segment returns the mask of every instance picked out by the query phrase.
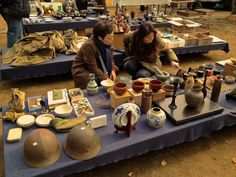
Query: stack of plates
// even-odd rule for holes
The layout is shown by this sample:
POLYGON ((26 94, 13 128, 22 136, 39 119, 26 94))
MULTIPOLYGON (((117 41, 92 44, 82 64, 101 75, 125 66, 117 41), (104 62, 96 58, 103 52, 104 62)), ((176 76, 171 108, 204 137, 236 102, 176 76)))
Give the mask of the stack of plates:
POLYGON ((18 118, 16 122, 19 127, 27 128, 31 126, 35 123, 35 117, 31 115, 25 115, 21 116, 18 118))

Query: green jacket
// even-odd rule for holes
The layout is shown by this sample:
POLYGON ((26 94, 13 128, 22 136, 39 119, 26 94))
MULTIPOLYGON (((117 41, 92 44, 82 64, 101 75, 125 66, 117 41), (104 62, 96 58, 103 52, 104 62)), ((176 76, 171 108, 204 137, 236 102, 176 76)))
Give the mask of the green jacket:
POLYGON ((65 50, 65 45, 63 37, 59 32, 55 31, 46 31, 48 32, 43 32, 33 33, 23 38, 14 44, 14 46, 8 50, 6 54, 2 57, 2 62, 5 64, 9 64, 12 66, 26 66, 28 65, 41 63, 52 59, 55 58, 57 50, 61 50, 59 51, 65 50))

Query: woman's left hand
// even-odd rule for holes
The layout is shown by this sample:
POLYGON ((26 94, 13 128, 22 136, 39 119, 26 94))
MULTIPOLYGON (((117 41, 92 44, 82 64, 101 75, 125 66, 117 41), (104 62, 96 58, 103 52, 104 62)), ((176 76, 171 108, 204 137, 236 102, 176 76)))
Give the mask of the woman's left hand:
POLYGON ((180 67, 178 62, 173 61, 171 62, 171 66, 172 66, 179 69, 180 67))
POLYGON ((110 76, 110 79, 114 81, 115 83, 116 77, 116 73, 113 69, 110 76))

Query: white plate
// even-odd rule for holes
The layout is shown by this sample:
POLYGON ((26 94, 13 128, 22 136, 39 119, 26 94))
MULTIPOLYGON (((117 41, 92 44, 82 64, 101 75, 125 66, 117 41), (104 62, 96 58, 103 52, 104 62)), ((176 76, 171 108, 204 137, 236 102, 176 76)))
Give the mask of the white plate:
POLYGON ((55 21, 54 19, 45 19, 44 21, 48 23, 51 23, 55 21))
POLYGON ((51 114, 43 114, 39 116, 36 118, 36 124, 41 127, 45 127, 49 126, 51 120, 55 118, 55 116, 51 114))
POLYGON ((93 21, 95 21, 99 19, 96 17, 89 17, 88 20, 93 21))
POLYGON ((16 122, 18 126, 25 128, 29 127, 34 124, 35 120, 35 117, 31 115, 22 115, 24 116, 20 116, 17 120, 16 122))

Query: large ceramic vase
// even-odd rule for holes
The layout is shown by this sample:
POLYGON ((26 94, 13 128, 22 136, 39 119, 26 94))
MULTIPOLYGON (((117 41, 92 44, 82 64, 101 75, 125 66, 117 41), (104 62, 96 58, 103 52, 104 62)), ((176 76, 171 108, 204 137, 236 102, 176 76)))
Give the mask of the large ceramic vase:
POLYGON ((202 85, 196 84, 190 89, 188 89, 185 93, 185 100, 187 104, 190 108, 196 108, 201 105, 202 101, 203 103, 204 96, 202 90, 202 85))
POLYGON ((150 127, 154 128, 158 128, 162 127, 165 123, 166 119, 166 115, 164 111, 161 109, 157 107, 154 107, 150 109, 147 113, 147 125, 150 127))
POLYGON ((87 85, 87 91, 89 95, 94 95, 98 93, 98 86, 95 80, 95 74, 94 73, 90 73, 89 75, 90 79, 87 85))

